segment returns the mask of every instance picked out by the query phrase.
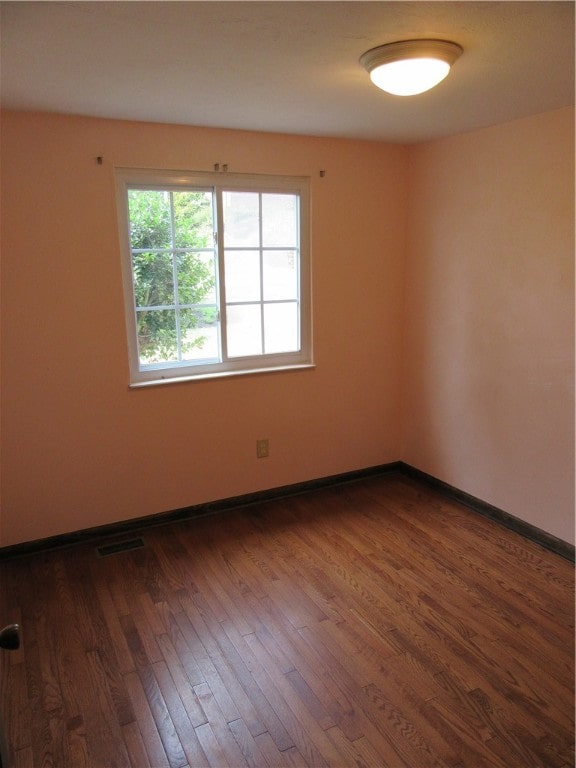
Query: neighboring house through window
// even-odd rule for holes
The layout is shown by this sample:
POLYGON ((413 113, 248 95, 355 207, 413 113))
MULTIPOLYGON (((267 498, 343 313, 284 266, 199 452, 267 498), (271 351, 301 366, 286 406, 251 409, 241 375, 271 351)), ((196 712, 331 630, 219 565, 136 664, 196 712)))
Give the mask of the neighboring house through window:
POLYGON ((311 332, 308 180, 303 178, 120 169, 116 171, 131 380, 133 385, 181 379, 311 366, 311 332))

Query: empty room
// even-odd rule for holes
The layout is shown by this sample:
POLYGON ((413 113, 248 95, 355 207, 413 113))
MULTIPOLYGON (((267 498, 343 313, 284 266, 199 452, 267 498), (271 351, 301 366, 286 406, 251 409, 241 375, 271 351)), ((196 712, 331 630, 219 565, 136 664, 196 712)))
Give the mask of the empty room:
POLYGON ((574 2, 136 2, 0 2, 1 358, 0 666, 0 768, 280 768, 287 766, 366 768, 574 768, 574 251, 574 2))

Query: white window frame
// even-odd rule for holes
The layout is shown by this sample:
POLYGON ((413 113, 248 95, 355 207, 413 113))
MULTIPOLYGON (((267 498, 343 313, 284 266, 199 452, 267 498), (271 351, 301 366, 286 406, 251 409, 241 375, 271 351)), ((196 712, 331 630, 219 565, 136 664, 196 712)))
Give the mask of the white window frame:
POLYGON ((308 368, 313 367, 312 350, 310 234, 310 210, 309 179, 305 177, 273 176, 254 174, 238 174, 218 172, 192 172, 148 169, 116 168, 116 190, 130 375, 130 386, 135 387, 224 376, 308 368), (255 355, 236 358, 227 358, 225 338, 221 345, 221 362, 204 364, 166 363, 142 367, 139 360, 129 221, 128 190, 139 187, 163 189, 209 188, 214 190, 217 202, 215 216, 217 267, 219 288, 217 292, 220 311, 220 333, 225 337, 226 319, 226 300, 224 294, 224 258, 225 238, 218 233, 223 233, 222 192, 227 191, 241 191, 267 193, 292 194, 299 196, 299 316, 300 350, 293 352, 255 355))

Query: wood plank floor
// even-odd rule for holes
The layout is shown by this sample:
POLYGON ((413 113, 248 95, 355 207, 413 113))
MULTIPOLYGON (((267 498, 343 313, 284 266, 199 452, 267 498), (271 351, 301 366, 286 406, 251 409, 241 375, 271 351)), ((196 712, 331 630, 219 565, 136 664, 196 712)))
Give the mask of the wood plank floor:
POLYGON ((574 570, 567 561, 401 475, 389 474, 218 515, 141 531, 145 547, 101 558, 90 543, 7 561, 1 564, 3 624, 18 620, 23 629, 23 648, 0 658, 1 708, 5 733, 18 768, 144 768, 310 766, 497 768, 566 768, 574 765, 574 570))

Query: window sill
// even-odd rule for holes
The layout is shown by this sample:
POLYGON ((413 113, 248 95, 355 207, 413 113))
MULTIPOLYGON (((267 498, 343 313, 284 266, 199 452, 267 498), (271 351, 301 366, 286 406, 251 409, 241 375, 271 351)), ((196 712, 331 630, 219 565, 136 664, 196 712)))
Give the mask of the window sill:
POLYGON ((193 382, 242 376, 275 373, 285 373, 294 371, 313 370, 316 366, 312 363, 301 364, 282 366, 276 366, 268 368, 261 368, 238 370, 222 371, 189 376, 171 377, 152 379, 143 381, 133 382, 129 383, 129 389, 138 389, 159 386, 193 382))

